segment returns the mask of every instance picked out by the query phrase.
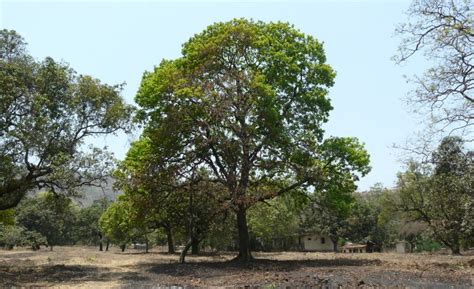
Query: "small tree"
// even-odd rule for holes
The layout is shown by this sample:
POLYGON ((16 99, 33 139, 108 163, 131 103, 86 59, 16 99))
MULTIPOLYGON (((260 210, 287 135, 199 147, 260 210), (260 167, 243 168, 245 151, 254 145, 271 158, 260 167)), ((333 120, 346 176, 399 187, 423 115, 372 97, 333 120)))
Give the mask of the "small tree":
POLYGON ((19 226, 9 225, 11 226, 0 226, 0 245, 8 249, 13 249, 14 246, 30 246, 33 250, 37 250, 41 247, 39 246, 48 244, 46 238, 36 231, 30 231, 23 227, 19 226))
POLYGON ((14 211, 13 209, 10 209, 6 210, 0 211, 0 226, 3 226, 14 225, 15 222, 14 217, 14 211))
POLYGON ((71 244, 75 242, 73 234, 76 218, 77 208, 74 206, 69 198, 59 195, 55 195, 49 192, 44 192, 33 198, 26 198, 20 205, 16 213, 16 219, 19 225, 23 226, 28 232, 36 232, 45 237, 48 246, 53 250, 53 246, 71 244))
POLYGON ((383 188, 380 200, 380 212, 377 223, 386 233, 386 237, 385 244, 387 245, 394 246, 397 241, 404 240, 410 243, 410 250, 413 251, 423 239, 428 229, 427 225, 423 222, 415 220, 409 217, 403 212, 398 209, 398 201, 400 192, 396 189, 390 190, 383 188))
POLYGON ((446 137, 432 156, 431 166, 423 166, 412 162, 407 171, 399 176, 398 187, 400 194, 399 209, 409 214, 412 219, 424 222, 429 226, 436 240, 450 248, 453 254, 460 254, 460 245, 462 240, 468 238, 470 233, 463 224, 472 223, 474 220, 470 219, 466 204, 472 203, 474 186, 473 177, 474 173, 473 158, 474 154, 464 148, 462 139, 454 137, 446 137))
POLYGON ((136 232, 136 229, 142 227, 137 223, 141 221, 134 218, 133 206, 126 199, 122 197, 110 205, 100 218, 99 223, 101 231, 104 232, 105 236, 114 243, 120 246, 123 253, 127 244, 133 237, 136 232))
POLYGON ((199 244, 206 236, 211 226, 227 209, 216 200, 223 195, 223 186, 209 181, 209 173, 195 166, 188 172, 184 174, 179 174, 178 167, 173 166, 167 167, 157 164, 155 160, 160 157, 153 147, 149 138, 142 137, 141 139, 133 143, 124 161, 120 163, 115 175, 117 179, 116 186, 124 191, 124 195, 136 210, 138 218, 143 220, 145 227, 151 230, 164 228, 168 238, 169 253, 174 253, 173 239, 171 229, 175 231, 186 232, 189 238, 189 242, 183 251, 182 261, 188 249, 191 248, 193 254, 197 254, 199 250, 199 244))
POLYGON ((375 244, 379 249, 389 241, 389 233, 387 227, 380 221, 381 213, 382 212, 380 194, 384 191, 379 191, 379 188, 372 189, 364 195, 362 194, 356 195, 356 201, 351 211, 348 221, 346 237, 354 241, 359 242, 369 241, 375 244))
POLYGON ((99 250, 102 251, 104 246, 102 245, 104 237, 99 225, 99 220, 100 218, 107 208, 110 202, 105 198, 94 201, 91 206, 82 208, 78 211, 77 218, 74 229, 76 235, 75 239, 85 244, 90 245, 99 245, 99 250))

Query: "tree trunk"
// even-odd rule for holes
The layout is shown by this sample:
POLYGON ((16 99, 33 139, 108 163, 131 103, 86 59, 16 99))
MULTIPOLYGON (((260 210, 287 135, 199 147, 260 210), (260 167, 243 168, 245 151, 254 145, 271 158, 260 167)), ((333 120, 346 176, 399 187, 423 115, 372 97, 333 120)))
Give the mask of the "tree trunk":
POLYGON ((53 251, 53 247, 54 246, 50 245, 50 251, 53 251))
POLYGON ((457 233, 458 232, 450 232, 452 233, 448 236, 444 238, 443 237, 441 234, 438 234, 438 236, 441 242, 451 250, 452 255, 461 255, 460 250, 460 239, 457 233))
POLYGON ((29 191, 35 187, 35 182, 31 172, 28 175, 17 180, 7 181, 7 184, 0 186, 0 211, 6 210, 8 209, 15 208, 23 198, 26 194, 29 191))
POLYGON ((179 262, 181 263, 185 263, 185 258, 187 253, 189 249, 192 245, 192 242, 188 242, 185 247, 182 251, 180 255, 179 262))
POLYGON ((145 235, 145 253, 148 253, 149 251, 149 244, 147 235, 145 235))
POLYGON ((199 241, 196 236, 196 229, 194 225, 194 221, 193 202, 193 196, 194 190, 192 184, 189 190, 189 213, 188 211, 189 217, 189 229, 188 227, 189 233, 189 238, 191 245, 191 253, 196 256, 199 252, 199 241))
POLYGON ((449 247, 451 249, 452 253, 452 255, 461 255, 460 250, 460 238, 458 234, 458 232, 453 232, 450 237, 451 237, 450 243, 451 243, 449 247))
POLYGON ((124 252, 125 250, 126 245, 124 244, 122 245, 121 246, 121 252, 124 252))
POLYGON ((166 229, 167 240, 168 248, 168 253, 173 254, 175 253, 174 245, 173 240, 171 226, 168 226, 164 229, 166 229))
POLYGON ((450 248, 453 256, 454 255, 461 255, 460 248, 459 244, 457 244, 450 246, 450 248))
POLYGON ((249 235, 246 216, 246 209, 243 205, 239 206, 239 210, 237 212, 237 225, 238 229, 239 249, 239 253, 236 260, 244 262, 252 261, 252 257, 250 252, 249 241, 249 235))
POLYGON ((108 239, 106 242, 106 247, 105 251, 108 251, 109 247, 109 243, 110 243, 108 239))
POLYGON ((103 245, 102 238, 102 234, 99 234, 99 251, 103 251, 103 245))
POLYGON ((337 244, 338 238, 330 238, 333 243, 333 249, 334 253, 338 253, 338 242, 337 244))
POLYGON ((199 254, 199 239, 194 236, 192 236, 191 241, 191 252, 194 256, 195 255, 199 254))

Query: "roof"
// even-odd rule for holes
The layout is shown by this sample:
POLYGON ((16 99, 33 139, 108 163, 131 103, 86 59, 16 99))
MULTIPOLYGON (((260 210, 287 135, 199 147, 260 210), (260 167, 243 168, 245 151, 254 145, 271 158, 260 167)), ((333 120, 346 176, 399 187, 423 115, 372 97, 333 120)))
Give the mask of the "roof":
POLYGON ((365 244, 346 244, 348 245, 344 245, 342 248, 352 249, 353 248, 365 248, 368 246, 365 244))

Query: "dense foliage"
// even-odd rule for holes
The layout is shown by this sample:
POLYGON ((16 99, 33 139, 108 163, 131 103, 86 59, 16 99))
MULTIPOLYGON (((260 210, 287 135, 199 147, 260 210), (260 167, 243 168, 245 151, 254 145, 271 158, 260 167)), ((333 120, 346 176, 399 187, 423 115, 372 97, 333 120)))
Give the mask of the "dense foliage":
POLYGON ((74 195, 79 187, 86 185, 100 185, 106 175, 112 161, 109 155, 97 148, 83 151, 83 145, 88 137, 113 133, 129 127, 129 118, 132 108, 123 101, 119 94, 121 89, 120 85, 112 86, 104 84, 98 80, 86 75, 79 75, 65 63, 57 62, 48 57, 41 61, 37 61, 26 52, 26 45, 22 37, 14 31, 0 30, 0 210, 15 207, 28 192, 37 189, 45 189, 58 193, 74 195))
POLYGON ((410 219, 427 223, 435 239, 451 249, 454 254, 459 254, 462 242, 472 243, 472 225, 474 221, 472 217, 472 205, 474 201, 474 153, 464 147, 463 141, 456 137, 446 137, 433 154, 429 164, 422 164, 412 163, 406 172, 399 175, 398 189, 399 195, 395 203, 401 211, 405 212, 410 219))
POLYGON ((44 192, 32 197, 25 197, 14 210, 8 210, 11 214, 8 222, 0 222, 0 246, 11 248, 15 246, 29 246, 36 250, 42 245, 50 246, 51 251, 55 245, 71 245, 75 244, 92 245, 96 246, 101 244, 103 240, 102 233, 99 229, 99 219, 109 202, 104 199, 95 201, 91 206, 87 207, 81 208, 76 205, 67 197, 60 195, 56 195, 49 192, 44 192))
POLYGON ((311 36, 305 35, 286 23, 271 23, 255 22, 242 19, 235 19, 228 22, 215 24, 193 37, 183 45, 182 57, 174 60, 164 60, 152 72, 145 72, 136 100, 141 107, 139 118, 145 127, 143 135, 150 140, 157 165, 166 170, 173 170, 175 175, 186 178, 197 168, 205 170, 211 180, 224 186, 228 197, 222 201, 235 213, 239 238, 239 259, 250 260, 247 210, 257 203, 294 190, 311 186, 322 189, 326 181, 340 174, 345 174, 353 181, 368 172, 368 155, 356 138, 323 138, 322 124, 328 120, 329 112, 332 108, 327 94, 334 81, 335 73, 326 62, 322 44, 311 36))

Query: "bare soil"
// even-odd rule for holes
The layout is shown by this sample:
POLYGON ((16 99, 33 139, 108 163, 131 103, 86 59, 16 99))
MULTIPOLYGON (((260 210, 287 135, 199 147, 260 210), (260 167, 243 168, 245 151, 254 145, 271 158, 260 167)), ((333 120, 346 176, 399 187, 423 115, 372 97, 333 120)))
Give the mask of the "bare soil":
POLYGON ((179 256, 166 254, 157 248, 147 254, 137 250, 128 250, 123 253, 117 248, 113 248, 108 252, 100 252, 94 247, 55 247, 53 252, 46 248, 35 252, 27 249, 0 250, 0 287, 46 287, 131 288, 314 288, 474 288, 474 256, 459 256, 420 254, 370 253, 356 254, 314 253, 294 252, 254 253, 255 261, 245 264, 232 261, 234 254, 229 253, 194 256, 187 256, 187 264, 181 264, 177 262, 179 256))

